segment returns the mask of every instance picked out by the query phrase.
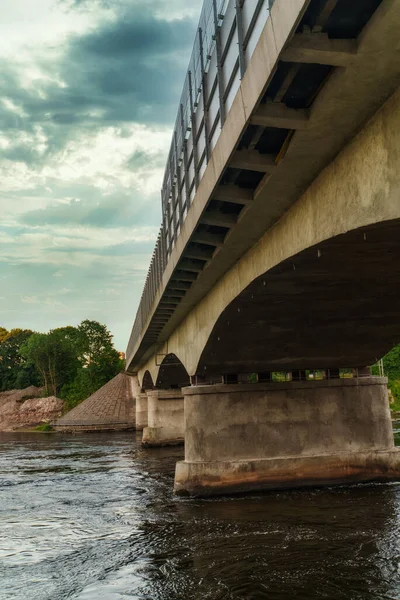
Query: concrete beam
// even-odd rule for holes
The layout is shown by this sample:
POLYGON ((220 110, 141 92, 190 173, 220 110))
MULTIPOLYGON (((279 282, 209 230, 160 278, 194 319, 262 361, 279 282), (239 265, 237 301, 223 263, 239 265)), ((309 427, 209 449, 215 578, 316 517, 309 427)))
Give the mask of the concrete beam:
POLYGON ((278 91, 272 100, 277 103, 281 103, 293 82, 299 71, 302 64, 292 64, 287 74, 278 91))
POLYGON ((197 248, 192 249, 188 248, 184 250, 184 257, 187 258, 202 260, 206 260, 207 261, 211 259, 214 252, 212 248, 205 249, 197 248))
POLYGON ((173 279, 175 279, 181 281, 189 281, 191 282, 196 280, 197 278, 197 274, 192 272, 182 270, 178 270, 174 272, 173 279))
POLYGON ((327 0, 327 1, 324 7, 317 18, 315 25, 322 28, 326 25, 338 2, 338 0, 327 0))
POLYGON ((237 222, 237 215, 228 213, 224 213, 218 210, 205 211, 201 217, 200 222, 204 224, 225 227, 230 228, 234 226, 237 222))
MULTIPOLYGON (((182 281, 171 280, 171 281, 167 289, 167 293, 173 291, 175 296, 175 291, 181 291, 185 292, 190 289, 191 285, 190 283, 182 281)), ((168 298, 172 295, 168 293, 164 297, 168 298)))
POLYGON ((199 273, 203 271, 204 265, 200 265, 194 261, 189 259, 183 259, 178 263, 178 268, 188 271, 196 273, 199 273))
POLYGON ((177 299, 181 298, 185 296, 186 290, 189 288, 185 288, 185 290, 168 288, 165 294, 164 292, 163 298, 170 298, 177 299))
POLYGON ((253 199, 253 194, 252 190, 240 187, 236 185, 220 185, 212 195, 212 199, 224 202, 228 202, 236 204, 247 205, 252 203, 253 199))
MULTIPOLYGON (((212 195, 212 199, 224 202, 229 202, 234 204, 247 205, 251 204, 253 201, 253 191, 245 188, 241 188, 236 185, 221 185, 216 189, 212 195)), ((236 167, 236 164, 234 168, 246 168, 244 167, 236 167)), ((231 163, 229 166, 233 166, 231 163)))
POLYGON ((206 232, 196 232, 191 239, 192 242, 200 243, 216 247, 221 247, 224 243, 225 235, 221 234, 206 232))
MULTIPOLYGON (((229 166, 233 168, 249 170, 265 173, 270 172, 276 167, 275 156, 271 154, 261 154, 255 150, 250 150, 244 149, 236 151, 230 162, 229 166)), ((220 189, 224 189, 222 185, 220 189)), ((251 191, 249 190, 240 190, 245 191, 251 191)), ((252 197, 250 201, 252 201, 252 197)))
POLYGON ((176 305, 178 305, 182 299, 184 297, 185 293, 183 293, 183 296, 175 297, 177 296, 163 296, 164 299, 165 297, 165 301, 173 303, 176 305))
POLYGON ((278 103, 268 103, 264 104, 261 104, 250 119, 250 124, 266 127, 272 127, 288 129, 306 129, 309 124, 309 118, 308 111, 303 109, 294 109, 286 107, 284 104, 278 103))
POLYGON ((160 304, 163 308, 170 308, 175 309, 178 303, 174 303, 170 302, 169 303, 161 301, 160 304))
POLYGON ((350 39, 330 39, 326 33, 301 33, 295 35, 291 41, 289 46, 282 52, 281 59, 286 62, 303 63, 313 63, 344 67, 351 65, 357 55, 357 41, 350 39))

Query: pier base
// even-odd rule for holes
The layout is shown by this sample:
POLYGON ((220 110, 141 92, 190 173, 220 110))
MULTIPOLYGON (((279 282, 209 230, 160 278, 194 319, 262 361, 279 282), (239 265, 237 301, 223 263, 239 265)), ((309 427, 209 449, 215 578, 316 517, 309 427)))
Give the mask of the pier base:
POLYGON ((140 393, 136 398, 136 430, 141 431, 148 425, 148 400, 147 393, 140 393))
POLYGON ((153 447, 180 445, 184 443, 185 436, 184 421, 184 400, 181 389, 173 390, 154 390, 148 392, 148 426, 143 431, 143 437, 142 442, 144 446, 153 447))
POLYGON ((177 463, 175 478, 175 492, 182 495, 205 496, 297 487, 330 485, 366 481, 384 481, 400 479, 400 452, 394 446, 387 392, 386 378, 366 377, 365 378, 275 383, 204 386, 184 388, 186 435, 184 461, 177 463))

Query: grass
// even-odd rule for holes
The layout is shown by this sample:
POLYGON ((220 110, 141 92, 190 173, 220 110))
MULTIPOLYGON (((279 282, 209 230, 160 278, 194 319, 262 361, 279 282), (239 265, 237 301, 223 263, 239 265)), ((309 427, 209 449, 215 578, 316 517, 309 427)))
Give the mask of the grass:
POLYGON ((44 432, 49 432, 53 431, 53 430, 52 426, 48 423, 44 423, 44 424, 39 425, 33 430, 37 431, 44 432))

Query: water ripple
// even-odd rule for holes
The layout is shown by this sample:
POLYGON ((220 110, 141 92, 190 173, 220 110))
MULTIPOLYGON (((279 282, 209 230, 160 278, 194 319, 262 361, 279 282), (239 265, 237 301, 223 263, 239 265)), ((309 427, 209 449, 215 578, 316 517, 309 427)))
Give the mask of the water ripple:
POLYGON ((384 600, 400 598, 400 485, 364 485, 304 491, 289 491, 242 497, 199 501, 174 498, 172 491, 175 462, 182 458, 180 449, 142 450, 135 442, 135 435, 119 433, 83 436, 0 434, 0 600, 117 600, 131 598, 138 600, 317 600, 384 600))

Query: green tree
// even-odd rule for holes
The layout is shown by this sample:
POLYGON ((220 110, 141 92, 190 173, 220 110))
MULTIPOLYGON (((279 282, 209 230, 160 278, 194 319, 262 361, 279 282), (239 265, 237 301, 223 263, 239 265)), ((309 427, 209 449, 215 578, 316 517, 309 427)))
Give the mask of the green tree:
POLYGON ((61 392, 61 397, 67 401, 68 408, 71 408, 92 394, 105 384, 122 370, 124 369, 124 365, 113 345, 111 333, 105 325, 93 320, 85 320, 77 328, 76 344, 79 349, 79 355, 80 369, 78 369, 75 379, 64 386, 61 392))
POLYGON ((400 344, 392 349, 383 359, 383 362, 385 374, 388 377, 389 381, 393 381, 400 380, 400 344))
MULTIPOLYGON (((391 407, 396 411, 400 411, 400 344, 392 349, 383 359, 384 372, 386 377, 388 377, 388 384, 395 400, 395 405, 391 407)), ((380 370, 378 364, 373 366, 371 371, 373 375, 379 375, 380 370)))
POLYGON ((121 363, 118 352, 114 348, 112 340, 112 335, 106 326, 96 321, 85 320, 80 324, 78 328, 81 335, 82 353, 81 360, 82 366, 86 369, 94 391, 106 383, 121 370, 121 363))
POLYGON ((38 374, 35 368, 26 364, 25 360, 20 353, 20 349, 33 334, 32 330, 12 329, 3 339, 0 344, 0 389, 5 390, 17 388, 22 389, 20 386, 27 387, 30 385, 37 385, 39 382, 38 374))
POLYGON ((0 389, 5 390, 15 388, 22 389, 31 385, 43 385, 49 394, 58 395, 67 400, 70 406, 88 397, 124 368, 124 364, 113 346, 111 333, 106 326, 96 321, 85 320, 77 327, 68 326, 55 329, 45 334, 19 329, 8 331, 4 328, 0 328, 0 389))
POLYGON ((28 365, 34 365, 41 375, 42 381, 48 393, 56 396, 61 387, 73 380, 80 365, 78 357, 78 348, 75 340, 68 328, 59 328, 51 331, 47 334, 34 333, 21 348, 21 354, 26 360, 28 365))

